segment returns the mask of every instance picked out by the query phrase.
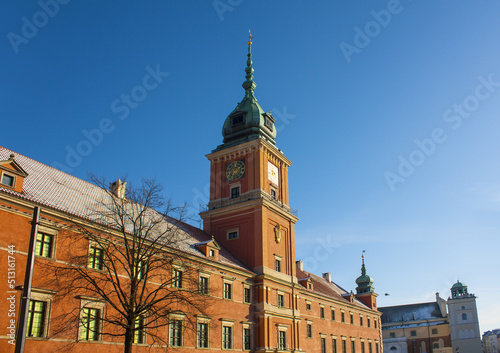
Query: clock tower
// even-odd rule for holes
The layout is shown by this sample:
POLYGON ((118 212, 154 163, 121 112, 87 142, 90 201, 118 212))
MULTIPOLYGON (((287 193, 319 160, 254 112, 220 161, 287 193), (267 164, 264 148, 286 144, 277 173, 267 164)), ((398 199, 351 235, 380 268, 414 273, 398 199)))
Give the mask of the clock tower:
POLYGON ((288 190, 288 169, 291 163, 275 145, 276 134, 275 121, 271 113, 267 113, 262 109, 254 95, 256 84, 253 80, 253 73, 251 47, 251 35, 248 44, 248 55, 245 80, 242 86, 245 90, 245 97, 228 116, 225 121, 222 129, 223 143, 206 156, 211 163, 210 201, 205 211, 200 214, 204 222, 204 230, 213 235, 217 241, 226 248, 247 267, 257 273, 262 273, 285 278, 295 277, 294 225, 298 219, 289 205, 288 190))

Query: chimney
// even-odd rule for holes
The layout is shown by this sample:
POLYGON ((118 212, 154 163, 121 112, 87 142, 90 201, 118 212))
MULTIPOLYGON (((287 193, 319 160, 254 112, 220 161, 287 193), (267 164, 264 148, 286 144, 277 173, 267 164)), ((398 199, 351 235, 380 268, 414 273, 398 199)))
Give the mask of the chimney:
POLYGON ((302 260, 298 260, 297 262, 296 260, 296 265, 297 269, 301 270, 302 272, 303 270, 303 262, 302 260))
POLYGON ((323 278, 327 280, 329 284, 330 283, 332 282, 331 277, 331 273, 329 272, 324 273, 322 274, 323 278))
POLYGON ((112 194, 121 199, 123 199, 125 198, 126 186, 127 182, 122 182, 119 178, 117 181, 110 183, 110 190, 112 194))

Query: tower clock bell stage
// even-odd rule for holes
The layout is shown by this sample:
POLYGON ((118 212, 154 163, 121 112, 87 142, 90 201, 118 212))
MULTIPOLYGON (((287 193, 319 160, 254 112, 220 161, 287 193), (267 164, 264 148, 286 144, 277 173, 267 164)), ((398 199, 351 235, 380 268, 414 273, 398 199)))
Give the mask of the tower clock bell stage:
POLYGON ((272 114, 264 111, 259 104, 254 94, 257 85, 253 80, 253 67, 251 49, 251 36, 248 42, 248 55, 245 80, 242 85, 245 91, 244 98, 228 116, 225 121, 222 129, 223 143, 206 156, 211 163, 210 201, 207 210, 200 215, 204 221, 204 230, 213 235, 216 240, 228 249, 249 268, 259 273, 271 271, 295 277, 294 225, 298 219, 289 206, 288 187, 288 167, 292 164, 275 145, 276 131, 272 114))

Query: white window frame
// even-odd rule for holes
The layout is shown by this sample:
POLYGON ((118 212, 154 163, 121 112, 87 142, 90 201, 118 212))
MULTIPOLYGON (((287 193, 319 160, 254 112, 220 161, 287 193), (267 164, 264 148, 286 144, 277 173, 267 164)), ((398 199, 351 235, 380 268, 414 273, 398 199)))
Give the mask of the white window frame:
POLYGON ((253 350, 253 330, 252 323, 242 323, 242 350, 245 351, 249 351, 253 350), (245 331, 246 329, 250 330, 250 348, 248 349, 245 348, 245 331))
MULTIPOLYGON (((43 328, 41 336, 38 337, 28 336, 25 338, 44 338, 48 337, 49 328, 50 320, 49 321, 52 304, 52 298, 55 292, 44 290, 42 289, 32 288, 31 293, 30 299, 36 301, 45 302, 45 308, 43 324, 43 328)), ((29 313, 29 306, 27 309, 29 313)), ((27 326, 26 331, 27 333, 28 328, 27 326)))
MULTIPOLYGON (((51 246, 51 250, 49 256, 47 257, 41 255, 37 255, 35 254, 36 257, 48 259, 54 259, 55 257, 55 252, 57 241, 58 230, 53 228, 50 228, 39 224, 38 229, 38 233, 49 235, 52 237, 51 246)), ((35 248, 36 250, 36 245, 37 241, 35 241, 35 248)))
POLYGON ((242 193, 241 184, 241 182, 237 182, 229 185, 229 199, 236 199, 240 197, 241 197, 242 193), (236 188, 239 188, 239 192, 237 197, 233 198, 232 195, 232 190, 236 188))
POLYGON ((185 341, 184 342, 185 336, 184 338, 185 328, 185 315, 181 313, 173 313, 169 315, 168 336, 168 347, 180 348, 185 346, 184 345, 185 341), (174 320, 179 320, 181 323, 181 343, 179 346, 175 346, 170 343, 172 343, 171 330, 171 322, 174 320))
POLYGON ((16 185, 17 177, 14 173, 4 171, 3 169, 2 172, 0 176, 0 185, 5 187, 12 188, 14 189, 16 185), (3 179, 4 175, 6 175, 13 178, 13 180, 12 185, 5 184, 3 183, 3 179))
POLYGON ((229 320, 221 319, 221 349, 224 350, 234 350, 235 343, 234 340, 235 333, 234 326, 234 322, 233 320, 229 320), (230 347, 228 348, 224 348, 224 327, 231 327, 230 347))
POLYGON ((95 342, 102 341, 103 319, 105 316, 105 302, 97 298, 85 297, 81 296, 80 299, 79 323, 78 326, 78 341, 91 342, 95 342), (83 309, 85 308, 96 309, 100 310, 99 326, 99 330, 97 340, 91 340, 81 339, 80 335, 81 329, 85 327, 83 327, 82 319, 83 309))
POLYGON ((239 239, 239 227, 235 228, 232 228, 227 230, 226 233, 226 240, 234 240, 239 239), (232 233, 236 233, 236 237, 235 238, 231 238, 228 236, 232 233))
POLYGON ((196 349, 209 349, 211 348, 210 344, 211 332, 211 322, 210 318, 206 317, 199 316, 197 317, 196 330, 196 349), (207 324, 207 347, 201 347, 198 345, 199 341, 198 335, 199 333, 198 328, 198 324, 207 324))

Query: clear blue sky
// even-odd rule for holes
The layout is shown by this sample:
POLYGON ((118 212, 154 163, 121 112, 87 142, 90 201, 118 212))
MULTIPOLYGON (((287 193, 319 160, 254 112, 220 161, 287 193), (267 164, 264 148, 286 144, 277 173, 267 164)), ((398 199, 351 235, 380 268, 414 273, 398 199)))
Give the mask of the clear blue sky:
POLYGON ((199 204, 207 201, 209 163, 204 156, 222 142, 221 129, 225 118, 242 98, 248 29, 252 28, 256 94, 264 110, 273 112, 279 129, 277 144, 294 163, 290 169, 290 205, 300 211, 296 231, 297 258, 305 261, 307 269, 316 273, 331 271, 335 281, 348 290, 355 288, 354 279, 359 275, 361 250, 365 250, 368 273, 374 277, 381 306, 434 300, 436 290, 447 299, 451 285, 460 278, 478 298, 481 331, 500 327, 498 258, 500 222, 500 25, 500 3, 496 1, 292 1, 209 0, 133 2, 69 1, 56 7, 48 0, 43 8, 35 1, 4 3, 0 16, 2 65, 0 90, 1 145, 47 164, 62 166, 79 178, 87 178, 88 171, 114 179, 127 174, 132 182, 144 177, 157 177, 176 202, 188 201, 197 212, 199 204))

